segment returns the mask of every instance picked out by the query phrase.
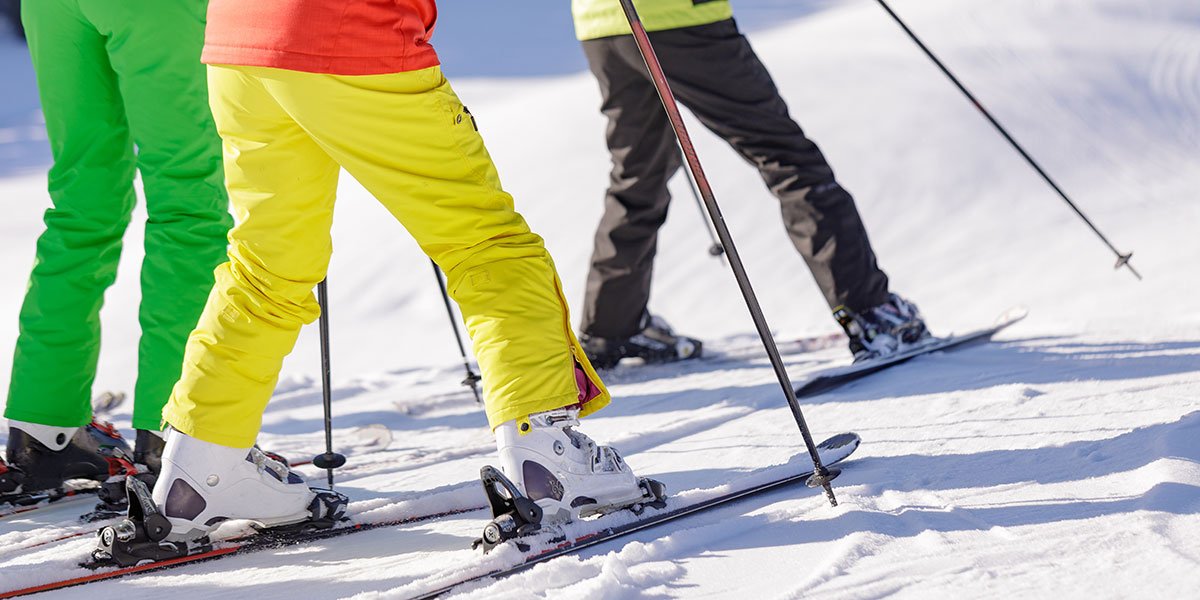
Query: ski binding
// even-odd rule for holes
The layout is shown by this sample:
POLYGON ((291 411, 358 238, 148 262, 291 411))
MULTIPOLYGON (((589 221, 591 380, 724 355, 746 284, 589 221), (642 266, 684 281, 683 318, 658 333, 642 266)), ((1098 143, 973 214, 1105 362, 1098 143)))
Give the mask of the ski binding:
POLYGON ((86 568, 93 569, 112 566, 129 567, 146 562, 154 562, 182 557, 212 550, 211 542, 207 536, 191 542, 169 542, 165 540, 171 531, 171 523, 157 509, 152 499, 150 491, 144 482, 135 477, 129 477, 125 480, 129 511, 127 518, 115 524, 102 528, 98 533, 98 545, 91 555, 91 559, 80 564, 86 568))
POLYGON ((533 535, 542 529, 543 510, 538 505, 520 492, 515 484, 493 466, 485 466, 481 468, 480 476, 494 518, 484 527, 481 538, 475 540, 472 545, 473 550, 482 546, 485 553, 510 540, 533 535))
MULTIPOLYGON (((484 466, 480 475, 494 517, 483 529, 482 536, 473 542, 472 549, 482 548, 485 553, 509 541, 516 540, 517 547, 523 552, 529 551, 529 545, 519 540, 541 533, 554 530, 554 524, 543 524, 543 510, 532 500, 523 494, 502 472, 491 466, 484 466)), ((659 481, 644 478, 639 481, 644 496, 641 501, 626 505, 609 507, 612 510, 598 509, 590 511, 589 515, 600 515, 618 510, 628 510, 639 516, 648 508, 662 509, 666 507, 665 496, 665 486, 659 481)))
MULTIPOLYGON (((127 518, 115 524, 102 528, 98 533, 99 540, 89 559, 80 565, 92 569, 112 566, 130 567, 149 562, 165 561, 213 551, 213 544, 208 536, 186 541, 166 541, 172 529, 170 522, 156 507, 146 483, 135 477, 127 477, 126 484, 129 512, 127 518)), ((345 495, 330 490, 314 489, 315 496, 309 507, 312 516, 303 522, 264 528, 255 527, 255 535, 268 539, 282 539, 315 531, 330 529, 345 519, 344 514, 349 502, 345 495)))

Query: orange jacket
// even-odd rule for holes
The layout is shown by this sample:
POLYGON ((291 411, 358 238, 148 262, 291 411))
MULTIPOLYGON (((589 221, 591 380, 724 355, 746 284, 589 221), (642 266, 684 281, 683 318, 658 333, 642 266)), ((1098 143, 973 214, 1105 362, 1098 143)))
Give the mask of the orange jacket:
POLYGON ((419 70, 439 64, 429 40, 434 30, 437 12, 434 0, 209 0, 205 46, 202 57, 204 63, 271 67, 299 71, 345 75, 367 75, 419 70))

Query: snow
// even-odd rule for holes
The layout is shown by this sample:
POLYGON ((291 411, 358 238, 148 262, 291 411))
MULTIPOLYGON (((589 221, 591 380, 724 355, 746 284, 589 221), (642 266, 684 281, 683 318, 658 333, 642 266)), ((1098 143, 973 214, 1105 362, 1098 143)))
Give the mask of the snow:
MULTIPOLYGON (((1196 275, 1200 138, 1200 11, 1192 0, 1132 3, 1115 0, 894 0, 895 8, 1123 252, 1131 250, 1145 282, 1111 269, 1112 256, 877 7, 868 0, 741 0, 736 9, 799 121, 821 146, 858 203, 893 287, 919 303, 936 333, 973 330, 1015 304, 1029 307, 1031 316, 989 345, 918 360, 802 403, 817 440, 849 429, 865 440, 834 486, 841 504, 833 509, 813 490, 789 487, 544 564, 510 579, 460 588, 461 598, 661 598, 1192 597, 1200 586, 1200 296, 1196 275)), ((355 499, 354 518, 378 520, 481 505, 484 496, 472 479, 495 454, 482 412, 459 382, 463 371, 427 261, 361 187, 343 177, 330 275, 336 438, 380 422, 395 435, 388 449, 355 453, 337 485, 355 499)), ((803 463, 802 445, 764 354, 749 349, 754 330, 728 269, 705 252, 709 241, 681 176, 673 187, 679 202, 662 233, 652 306, 681 331, 699 334, 732 357, 665 367, 622 366, 607 376, 617 401, 585 426, 589 435, 618 446, 637 471, 660 479, 680 499, 740 486, 803 463)), ((569 31, 566 3, 544 0, 516 9, 481 0, 444 3, 436 42, 461 96, 476 115, 507 187, 555 257, 570 301, 580 300, 607 167, 598 94, 569 31)), ((486 513, 468 514, 53 593, 49 597, 146 597, 166 591, 192 597, 404 598, 512 557, 470 552, 486 513)), ((688 123, 793 379, 849 360, 842 345, 787 343, 835 331, 819 295, 779 224, 778 208, 753 171, 694 121, 688 123)), ((13 347, 18 310, 40 225, 48 152, 27 56, 15 41, 0 38, 0 193, 9 209, 1 226, 0 347, 13 347)), ((0 591, 62 577, 93 543, 88 536, 28 548, 32 544, 91 528, 72 521, 84 509, 74 503, 0 521, 0 591)), ((262 445, 294 458, 320 452, 323 442, 315 326, 305 331, 265 418, 262 445)), ((104 345, 96 391, 133 388, 140 228, 131 227, 119 278, 104 307, 104 345)), ((7 382, 11 356, 0 353, 0 386, 7 382)), ((128 406, 113 419, 128 429, 128 406)))

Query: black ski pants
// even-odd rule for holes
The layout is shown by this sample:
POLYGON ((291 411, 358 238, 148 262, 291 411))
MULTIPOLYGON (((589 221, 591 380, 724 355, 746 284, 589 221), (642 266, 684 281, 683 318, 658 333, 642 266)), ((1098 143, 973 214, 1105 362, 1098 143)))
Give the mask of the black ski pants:
MULTIPOLYGON (((852 196, 840 186, 822 153, 789 116, 787 107, 766 69, 732 19, 711 24, 650 33, 651 39, 677 100, 756 168, 780 203, 784 226, 832 309, 842 305, 858 311, 883 303, 887 300, 888 280, 878 265, 852 196)), ((611 177, 605 200, 605 210, 595 236, 592 264, 586 287, 582 329, 585 334, 608 338, 628 337, 638 332, 648 303, 658 231, 665 221, 670 197, 666 184, 683 162, 674 134, 632 35, 585 40, 582 47, 602 92, 602 112, 608 117, 607 140, 612 160, 611 177)))

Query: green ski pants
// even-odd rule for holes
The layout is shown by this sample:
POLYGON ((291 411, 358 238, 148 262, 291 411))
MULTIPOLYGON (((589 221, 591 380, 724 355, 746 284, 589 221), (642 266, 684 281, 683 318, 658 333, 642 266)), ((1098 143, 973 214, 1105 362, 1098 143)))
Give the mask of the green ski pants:
POLYGON ((54 161, 48 177, 52 207, 45 212, 46 229, 38 241, 35 262, 23 306, 5 417, 54 426, 82 426, 90 420, 90 396, 100 349, 100 311, 105 290, 114 282, 124 235, 135 203, 134 175, 141 172, 146 201, 145 254, 141 272, 140 338, 133 424, 137 429, 159 429, 162 409, 180 375, 185 341, 197 321, 213 283, 213 268, 226 259, 226 233, 231 225, 223 179, 220 143, 208 107, 205 69, 200 61, 207 0, 35 0, 23 2, 23 15, 54 161))

